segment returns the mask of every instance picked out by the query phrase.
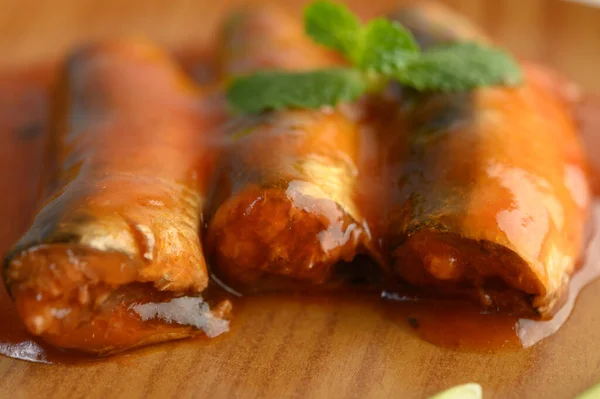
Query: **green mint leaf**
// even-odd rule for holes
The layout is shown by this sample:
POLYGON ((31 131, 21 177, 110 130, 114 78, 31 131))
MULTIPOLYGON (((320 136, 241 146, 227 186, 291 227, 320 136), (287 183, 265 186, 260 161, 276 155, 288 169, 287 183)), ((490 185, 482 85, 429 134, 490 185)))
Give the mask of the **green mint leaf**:
POLYGON ((501 50, 483 46, 475 43, 459 43, 433 47, 407 63, 403 69, 393 75, 401 83, 421 91, 439 91, 444 92, 469 90, 479 87, 497 85, 515 86, 521 83, 523 78, 519 66, 511 56, 501 50))
POLYGON ((304 18, 306 33, 316 42, 337 50, 351 62, 354 67, 343 69, 319 70, 295 73, 279 71, 261 72, 234 80, 228 90, 228 100, 236 110, 246 113, 251 113, 288 108, 312 108, 352 101, 367 91, 376 92, 383 90, 391 78, 405 85, 421 91, 464 91, 490 85, 519 85, 522 81, 522 73, 516 61, 503 51, 473 43, 458 43, 433 47, 422 53, 412 34, 400 24, 379 18, 362 27, 358 18, 345 7, 326 0, 316 0, 305 9, 304 18))
POLYGON ((352 62, 356 62, 360 56, 361 26, 359 19, 348 9, 343 5, 336 4, 326 0, 317 0, 306 7, 304 13, 304 24, 306 33, 316 42, 336 50, 341 53, 352 62))
POLYGON ((230 104, 238 111, 245 113, 256 113, 268 110, 277 110, 287 108, 306 108, 313 109, 328 105, 332 106, 342 102, 349 102, 356 99, 366 91, 366 80, 361 73, 351 69, 341 69, 318 70, 307 72, 266 71, 235 79, 231 84, 227 93, 230 104))
POLYGON ((459 385, 437 394, 429 399, 482 399, 482 388, 479 384, 473 383, 469 383, 467 384, 459 385))
POLYGON ((401 69, 420 52, 419 47, 411 33, 398 23, 384 19, 378 18, 369 22, 364 29, 362 42, 363 50, 359 66, 361 69, 380 73, 386 75, 390 75, 401 69))

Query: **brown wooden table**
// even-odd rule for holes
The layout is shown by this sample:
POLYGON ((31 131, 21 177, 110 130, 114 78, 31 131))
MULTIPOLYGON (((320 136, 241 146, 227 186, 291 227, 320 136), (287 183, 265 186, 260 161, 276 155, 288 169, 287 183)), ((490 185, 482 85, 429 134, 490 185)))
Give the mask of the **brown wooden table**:
MULTIPOLYGON (((144 34, 169 46, 178 47, 199 45, 210 40, 225 10, 247 3, 243 0, 58 0, 49 1, 29 0, 1 0, 0 5, 0 55, 0 65, 20 65, 61 55, 74 44, 88 39, 128 33, 144 34)), ((600 9, 562 0, 442 0, 486 28, 501 43, 520 55, 549 63, 595 92, 600 93, 600 9)), ((347 0, 349 5, 367 17, 390 10, 408 0, 347 0)), ((278 0, 298 11, 306 0, 278 0)))

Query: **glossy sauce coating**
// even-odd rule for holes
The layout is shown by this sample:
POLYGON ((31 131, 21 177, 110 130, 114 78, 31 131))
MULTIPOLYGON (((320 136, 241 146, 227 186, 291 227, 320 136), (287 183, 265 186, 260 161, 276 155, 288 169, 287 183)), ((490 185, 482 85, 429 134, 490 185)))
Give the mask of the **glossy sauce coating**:
MULTIPOLYGON (((521 315, 548 317, 559 308, 566 297, 569 278, 578 264, 586 239, 585 230, 591 203, 585 157, 568 106, 545 88, 535 69, 526 71, 525 84, 518 88, 493 87, 459 94, 417 94, 406 91, 400 94, 403 104, 390 154, 391 176, 397 183, 397 190, 392 192, 393 203, 389 220, 389 243, 396 272, 409 283, 442 293, 471 297, 487 308, 500 308, 521 315)), ((463 39, 462 31, 473 32, 470 28, 461 29, 445 24, 447 11, 423 6, 396 14, 394 18, 412 29, 425 45, 463 39), (432 24, 446 29, 431 29, 432 24)))
POLYGON ((196 333, 191 327, 142 321, 130 308, 133 304, 153 301, 156 296, 164 300, 187 293, 198 293, 207 287, 208 276, 198 233, 205 191, 214 166, 214 151, 203 145, 218 114, 202 115, 198 93, 167 55, 149 43, 135 39, 125 39, 88 47, 78 52, 69 60, 55 95, 49 166, 57 165, 46 190, 49 194, 29 230, 7 257, 5 279, 17 308, 29 331, 58 346, 102 353, 153 342, 189 336, 196 333))
MULTIPOLYGON (((596 234, 590 244, 587 260, 581 271, 574 275, 569 288, 569 301, 550 321, 521 320, 517 318, 495 314, 481 314, 479 308, 451 301, 421 301, 414 295, 385 293, 383 304, 378 295, 330 294, 323 296, 287 295, 234 298, 236 313, 230 334, 242 334, 239 323, 243 318, 249 322, 261 314, 288 307, 317 306, 320 312, 329 312, 343 308, 343 314, 363 320, 366 311, 377 312, 383 309, 386 316, 385 323, 413 331, 425 340, 444 347, 479 351, 503 348, 513 349, 531 345, 556 331, 569 315, 580 289, 597 276, 600 263, 594 254, 600 253, 600 234, 596 234)), ((3 254, 25 228, 34 209, 46 128, 45 116, 48 105, 45 94, 49 82, 54 74, 44 70, 0 76, 0 102, 5 113, 0 113, 0 124, 4 132, 0 137, 0 162, 5 170, 13 170, 19 173, 0 174, 0 189, 14 194, 1 199, 0 215, 5 218, 11 217, 14 223, 0 225, 0 250, 3 254)), ((96 359, 80 355, 72 351, 62 351, 29 334, 15 311, 11 300, 0 286, 0 318, 4 321, 0 326, 0 353, 6 356, 32 361, 55 363, 70 363, 96 359)), ((598 140, 599 125, 596 115, 600 105, 598 99, 589 98, 575 107, 581 124, 584 141, 593 143, 598 140)), ((186 56, 188 70, 205 68, 207 60, 186 56)), ((194 340, 176 345, 185 345, 194 351, 202 350, 206 340, 194 340)), ((172 346, 157 346, 148 350, 168 351, 172 346)), ((365 188, 378 186, 376 181, 371 181, 365 188)), ((128 355, 144 356, 147 351, 142 351, 128 355)), ((226 335, 233 343, 237 337, 226 335)), ((600 213, 596 211, 596 227, 600 213)), ((211 294, 202 294, 209 300, 211 294)), ((373 177, 378 175, 373 168, 373 177)))
POLYGON ((243 75, 262 70, 291 70, 300 71, 339 64, 340 60, 336 54, 328 51, 323 47, 317 46, 305 34, 296 17, 290 14, 285 10, 276 6, 265 4, 263 5, 241 10, 231 15, 225 23, 223 33, 218 44, 217 56, 220 62, 220 73, 222 79, 227 80, 232 77, 243 75))
MULTIPOLYGON (((521 321, 511 316, 480 315, 477 309, 456 303, 434 302, 421 302, 410 299, 397 304, 394 300, 388 304, 390 318, 404 325, 408 324, 425 339, 444 346, 480 349, 499 346, 521 347, 520 335, 537 331, 548 331, 556 326, 548 327, 541 323, 530 321, 521 321), (536 327, 544 325, 541 329, 536 327)), ((337 143, 343 140, 335 135, 343 133, 354 136, 352 129, 364 128, 365 120, 360 127, 350 121, 354 120, 355 115, 343 113, 324 113, 318 118, 308 117, 302 113, 291 112, 283 115, 247 120, 233 125, 234 129, 241 126, 241 130, 233 130, 242 134, 232 134, 231 140, 227 139, 225 145, 234 148, 237 141, 246 137, 248 133, 270 136, 281 126, 287 128, 291 125, 302 127, 306 125, 312 126, 315 120, 319 121, 319 127, 325 130, 314 129, 315 137, 308 141, 308 146, 313 142, 331 150, 332 143, 337 143)), ((376 200, 382 192, 380 171, 376 167, 379 150, 373 147, 372 137, 361 132, 358 136, 362 143, 352 157, 356 169, 361 171, 365 164, 376 168, 360 174, 355 184, 359 186, 353 202, 358 210, 354 214, 365 215, 364 219, 371 221, 371 216, 377 214, 380 202, 376 200)), ((0 329, 0 352, 13 356, 48 361, 65 361, 65 356, 58 356, 48 348, 32 342, 24 332, 16 328, 7 342, 6 329, 0 329)), ((150 301, 162 302, 169 299, 169 294, 161 293, 142 285, 128 285, 124 291, 117 290, 111 298, 117 302, 124 299, 127 304, 127 296, 138 298, 142 297, 150 301)), ((244 145, 256 151, 239 151, 236 155, 245 162, 269 169, 269 160, 255 155, 263 150, 257 142, 245 141, 244 145)), ((373 301, 377 307, 381 305, 377 299, 370 296, 357 296, 350 294, 345 296, 328 298, 339 306, 353 306, 352 301, 367 302, 373 301)), ((237 304, 255 301, 280 309, 285 301, 277 297, 270 298, 258 298, 237 299, 237 304)), ((588 265, 585 270, 593 273, 577 274, 573 291, 577 291, 581 288, 582 283, 595 276, 593 265, 588 265)), ((4 320, 15 320, 14 326, 18 326, 18 321, 10 311, 8 302, 5 298, 0 304, 0 311, 4 320)), ((134 328, 160 329, 166 327, 163 323, 150 324, 146 322, 139 325, 131 324, 134 328)), ((563 308, 567 315, 577 292, 573 292, 570 298, 570 305, 563 308)), ((288 301, 313 301, 303 295, 301 298, 287 298, 288 301)), ((243 223, 238 231, 259 226, 243 223)), ((377 231, 382 227, 375 223, 369 223, 370 229, 377 231)), ((277 144, 265 149, 271 153, 277 153, 277 144)), ((333 221, 342 212, 338 210, 327 214, 333 216, 333 221)), ((116 339, 139 339, 139 337, 125 335, 116 339)), ((16 181, 6 185, 8 187, 19 187, 16 181)), ((114 321, 106 318, 103 322, 109 324, 114 321)), ((277 281, 275 286, 282 287, 281 281, 277 281)), ((82 333, 89 335, 94 333, 89 330, 82 333)), ((301 147, 294 151, 305 152, 301 147)), ((295 147, 286 142, 285 147, 295 147)), ((314 302, 320 302, 319 297, 315 297, 314 302)), ((211 294, 202 295, 211 299, 211 294)), ((565 320, 561 317, 558 324, 565 320)), ((110 306, 110 300, 104 303, 110 306)), ((138 323, 140 319, 131 319, 138 323)), ((326 219, 332 220, 328 215, 326 219)))
MULTIPOLYGON (((343 260, 350 261, 360 252, 371 252, 370 233, 353 199, 358 173, 357 161, 361 140, 360 130, 349 111, 323 109, 319 110, 288 110, 233 122, 229 128, 227 148, 219 166, 216 189, 211 204, 213 212, 209 224, 206 246, 215 274, 239 290, 262 290, 268 285, 280 288, 294 281, 322 284, 330 279, 335 264, 343 260)), ((234 17, 228 25, 222 69, 231 74, 245 74, 268 68, 293 69, 320 68, 332 63, 332 57, 308 41, 298 23, 275 9, 254 10, 234 17)))

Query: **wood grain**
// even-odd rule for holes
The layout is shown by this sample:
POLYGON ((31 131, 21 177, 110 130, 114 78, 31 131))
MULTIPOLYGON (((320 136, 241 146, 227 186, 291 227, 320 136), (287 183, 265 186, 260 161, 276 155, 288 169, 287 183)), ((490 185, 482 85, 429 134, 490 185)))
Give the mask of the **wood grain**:
MULTIPOLYGON (((600 313, 596 311, 600 298, 600 283, 595 283, 584 290, 570 319, 558 333, 530 349, 499 354, 452 351, 428 344, 410 332, 404 320, 396 320, 379 307, 357 300, 343 303, 285 300, 278 304, 258 298, 237 309, 232 333, 208 342, 191 342, 171 344, 93 364, 47 366, 0 358, 0 397, 22 398, 67 397, 106 398, 168 397, 187 398, 257 398, 268 397, 351 398, 378 397, 421 398, 458 383, 475 381, 484 385, 485 398, 569 398, 600 381, 600 313)), ((58 57, 74 44, 89 39, 122 34, 145 34, 173 48, 201 47, 214 37, 213 30, 226 9, 239 5, 242 1, 94 0, 54 1, 12 0, 0 2, 0 66, 15 67, 58 57)), ((503 44, 524 56, 549 62, 589 89, 600 93, 600 10, 556 0, 447 0, 451 4, 485 27, 503 44)), ((2 173, 12 170, 7 154, 11 154, 18 171, 26 178, 35 174, 39 165, 21 165, 14 154, 17 144, 0 140, 2 173)), ((351 7, 367 16, 383 12, 400 3, 396 0, 348 1, 351 7)), ((3 209, 0 219, 11 224, 10 216, 19 211, 27 199, 11 201, 9 209, 3 209)), ((23 227, 7 225, 6 232, 13 232, 23 227)), ((298 10, 301 2, 293 1, 289 5, 298 10)))
MULTIPOLYGON (((225 11, 249 2, 242 0, 217 1, 201 0, 58 0, 50 1, 24 0, 2 0, 0 4, 0 55, 0 66, 17 66, 59 56, 75 44, 91 39, 124 34, 139 34, 146 35, 166 45, 177 48, 202 45, 211 40, 225 11)), ((600 8, 557 0, 442 0, 462 12, 489 31, 500 43, 524 57, 547 62, 583 85, 589 90, 600 93, 600 8)), ((347 0, 348 5, 367 17, 388 11, 409 0, 347 0)), ((296 10, 300 9, 305 0, 285 0, 285 4, 296 10)))

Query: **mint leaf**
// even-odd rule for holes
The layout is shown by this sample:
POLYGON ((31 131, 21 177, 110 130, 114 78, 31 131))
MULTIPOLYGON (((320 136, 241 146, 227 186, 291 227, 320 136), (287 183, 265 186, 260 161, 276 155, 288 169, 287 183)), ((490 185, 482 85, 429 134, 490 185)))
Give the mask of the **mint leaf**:
POLYGON ((363 70, 373 71, 388 75, 393 73, 404 67, 408 61, 414 58, 420 51, 418 46, 412 34, 398 23, 379 18, 369 22, 364 29, 362 42, 363 50, 359 66, 363 70))
POLYGON ((309 5, 305 10, 304 19, 306 33, 316 42, 341 52, 347 59, 362 69, 378 72, 389 72, 401 67, 406 57, 419 52, 418 46, 411 33, 399 24, 382 18, 375 19, 363 27, 357 17, 343 5, 339 5, 326 0, 318 0, 309 5))
POLYGON ((306 7, 304 15, 305 31, 316 42, 337 50, 352 63, 352 67, 345 69, 319 70, 299 73, 276 71, 258 73, 235 80, 228 89, 228 98, 233 107, 239 111, 249 113, 288 108, 315 108, 354 100, 366 91, 375 92, 382 91, 392 79, 406 86, 422 91, 456 92, 494 85, 519 85, 523 79, 519 66, 511 56, 500 50, 474 43, 458 43, 433 47, 422 53, 411 32, 398 23, 379 18, 363 26, 357 17, 344 6, 336 4, 328 0, 317 0, 306 7))
POLYGON ((429 399, 482 399, 482 388, 479 384, 473 383, 469 383, 467 384, 460 385, 449 389, 437 394, 429 399))
POLYGON ((331 48, 337 50, 352 62, 357 62, 360 55, 361 27, 359 19, 350 11, 344 6, 325 0, 319 0, 312 3, 305 8, 304 17, 305 32, 316 42, 331 48))
POLYGON ((362 74, 353 69, 341 69, 318 70, 307 72, 285 72, 279 71, 261 72, 248 76, 235 79, 231 84, 227 93, 230 104, 238 111, 245 113, 256 113, 267 110, 277 110, 287 108, 307 108, 312 109, 327 105, 335 105, 341 102, 349 102, 358 98, 366 89, 366 80, 362 74))
POLYGON ((464 91, 484 86, 500 85, 515 86, 521 83, 523 78, 519 67, 512 57, 503 51, 473 43, 458 43, 433 47, 419 56, 412 59, 400 70, 394 73, 394 77, 401 83, 421 91, 439 91, 443 92, 456 91, 464 91))

